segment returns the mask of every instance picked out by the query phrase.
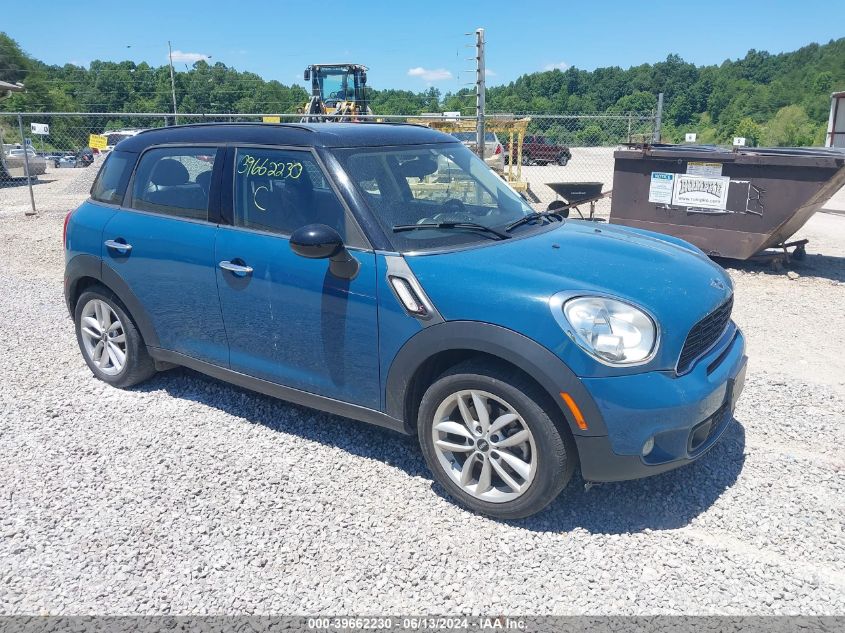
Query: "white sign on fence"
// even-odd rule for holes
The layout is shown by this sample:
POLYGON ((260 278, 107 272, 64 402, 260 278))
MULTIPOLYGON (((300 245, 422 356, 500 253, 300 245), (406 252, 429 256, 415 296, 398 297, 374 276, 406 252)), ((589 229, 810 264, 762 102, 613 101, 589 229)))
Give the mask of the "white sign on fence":
POLYGON ((31 123, 31 133, 37 135, 49 135, 49 124, 37 123, 31 123))
POLYGON ((692 143, 696 142, 697 137, 697 133, 686 133, 685 136, 685 142, 692 143))
POLYGON ((734 137, 733 141, 733 145, 736 146, 745 146, 746 142, 746 138, 744 137, 734 137))
POLYGON ((730 178, 726 177, 707 177, 684 174, 676 174, 672 201, 672 205, 691 207, 725 210, 727 206, 727 202, 730 178))

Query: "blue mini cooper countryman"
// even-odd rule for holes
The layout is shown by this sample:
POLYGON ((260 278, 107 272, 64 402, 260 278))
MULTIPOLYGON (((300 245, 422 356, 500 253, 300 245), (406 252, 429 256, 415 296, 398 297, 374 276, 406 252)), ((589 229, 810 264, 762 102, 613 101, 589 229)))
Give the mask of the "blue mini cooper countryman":
POLYGON ((660 473, 693 461, 715 444, 730 423, 745 373, 744 338, 731 320, 732 285, 728 276, 695 247, 672 237, 565 218, 553 211, 538 213, 454 137, 418 126, 382 124, 215 124, 154 129, 122 141, 108 157, 86 202, 66 218, 65 295, 84 360, 97 377, 119 388, 133 385, 177 364, 288 401, 416 435, 435 479, 461 504, 499 518, 522 518, 543 509, 566 485, 578 464, 586 481, 618 481, 660 473))

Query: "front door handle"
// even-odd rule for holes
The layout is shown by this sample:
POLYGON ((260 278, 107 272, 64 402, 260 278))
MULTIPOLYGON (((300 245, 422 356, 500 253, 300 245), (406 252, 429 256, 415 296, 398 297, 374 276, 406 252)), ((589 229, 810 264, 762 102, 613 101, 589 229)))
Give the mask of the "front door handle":
POLYGON ((253 268, 249 266, 245 265, 241 265, 234 263, 230 261, 224 260, 219 263, 219 267, 224 270, 226 270, 239 275, 248 275, 253 272, 253 268))
POLYGON ((105 246, 110 249, 116 250, 122 253, 129 253, 132 249, 132 245, 123 242, 119 242, 115 240, 106 240, 104 243, 105 246))

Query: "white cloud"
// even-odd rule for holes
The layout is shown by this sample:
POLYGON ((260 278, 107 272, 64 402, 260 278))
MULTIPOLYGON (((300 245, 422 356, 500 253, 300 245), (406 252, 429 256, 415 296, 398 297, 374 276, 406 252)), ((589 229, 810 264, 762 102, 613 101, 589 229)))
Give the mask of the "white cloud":
POLYGON ((496 72, 490 69, 485 69, 485 76, 488 77, 494 77, 498 74, 496 72))
POLYGON ((559 61, 561 62, 546 64, 543 68, 544 71, 551 71, 557 69, 563 71, 567 70, 571 65, 564 61, 559 61))
POLYGON ((172 59, 174 63, 194 63, 203 60, 208 61, 211 57, 210 55, 199 53, 185 52, 178 50, 174 50, 172 53, 172 59))
POLYGON ((452 79, 452 74, 449 70, 441 68, 437 69, 428 69, 421 67, 415 67, 407 70, 407 75, 413 77, 419 77, 428 82, 440 81, 445 80, 452 79))

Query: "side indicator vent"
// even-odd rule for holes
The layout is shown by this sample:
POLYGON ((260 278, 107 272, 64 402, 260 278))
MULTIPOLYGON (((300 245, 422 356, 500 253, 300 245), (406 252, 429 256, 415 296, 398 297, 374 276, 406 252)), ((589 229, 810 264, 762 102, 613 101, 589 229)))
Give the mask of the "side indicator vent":
POLYGON ((389 276, 388 279, 399 300, 407 312, 413 316, 424 318, 428 317, 430 314, 424 302, 415 291, 411 285, 406 279, 396 276, 389 276))

